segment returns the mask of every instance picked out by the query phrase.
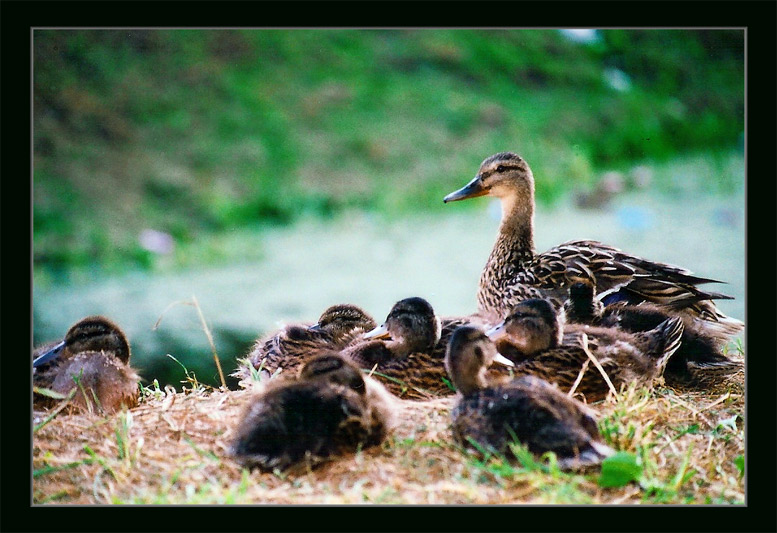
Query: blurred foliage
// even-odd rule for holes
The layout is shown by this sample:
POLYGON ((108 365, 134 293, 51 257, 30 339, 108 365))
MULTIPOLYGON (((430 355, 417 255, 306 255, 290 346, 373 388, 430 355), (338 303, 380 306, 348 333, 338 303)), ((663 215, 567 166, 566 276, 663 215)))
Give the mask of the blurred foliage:
POLYGON ((139 244, 138 235, 146 227, 165 232, 184 245, 206 233, 222 233, 238 228, 290 223, 301 216, 330 217, 347 208, 374 210, 391 217, 419 209, 442 209, 442 197, 470 180, 482 159, 496 151, 515 150, 526 157, 536 174, 538 201, 551 203, 576 184, 591 184, 600 171, 644 160, 661 160, 697 150, 731 149, 741 143, 744 124, 744 32, 740 30, 602 30, 590 42, 575 42, 556 30, 34 30, 34 41, 34 263, 48 275, 66 275, 73 266, 107 269, 152 268, 153 254, 139 244))

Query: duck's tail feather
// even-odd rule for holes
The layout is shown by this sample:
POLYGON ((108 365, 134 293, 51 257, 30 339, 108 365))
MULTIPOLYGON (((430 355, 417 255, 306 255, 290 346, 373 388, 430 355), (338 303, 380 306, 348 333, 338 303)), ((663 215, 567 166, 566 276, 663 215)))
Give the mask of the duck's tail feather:
POLYGON ((656 367, 663 371, 669 359, 681 346, 682 336, 684 329, 683 320, 679 317, 672 317, 663 321, 655 328, 644 333, 649 339, 649 347, 646 353, 655 359, 656 367))

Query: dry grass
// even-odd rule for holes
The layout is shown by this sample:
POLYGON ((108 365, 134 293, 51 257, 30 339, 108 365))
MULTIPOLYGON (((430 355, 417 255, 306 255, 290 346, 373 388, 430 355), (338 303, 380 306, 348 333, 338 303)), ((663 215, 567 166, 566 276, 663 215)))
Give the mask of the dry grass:
MULTIPOLYGON (((509 464, 493 456, 484 462, 460 450, 451 440, 448 414, 454 398, 443 398, 422 402, 400 401, 399 425, 383 444, 312 468, 304 466, 286 473, 246 472, 225 456, 231 433, 251 392, 208 389, 192 379, 182 392, 146 387, 139 407, 108 417, 63 411, 33 432, 33 502, 68 504, 487 504, 741 504, 745 502, 744 459, 744 381, 719 392, 683 392, 661 387, 651 391, 630 388, 593 406, 600 413, 600 427, 607 442, 620 451, 635 470, 634 481, 605 488, 598 470, 582 473, 561 473, 551 462, 530 460, 509 464)), ((36 413, 35 426, 40 426, 50 413, 36 413)))

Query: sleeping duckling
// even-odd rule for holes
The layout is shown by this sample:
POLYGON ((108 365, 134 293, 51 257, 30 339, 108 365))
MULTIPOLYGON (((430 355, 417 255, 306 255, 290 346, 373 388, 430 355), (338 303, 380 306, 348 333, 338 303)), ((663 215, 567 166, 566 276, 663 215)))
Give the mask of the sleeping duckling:
POLYGON ((683 329, 682 320, 678 317, 669 318, 647 332, 630 333, 616 329, 583 325, 565 325, 562 339, 550 336, 549 332, 557 331, 557 325, 563 323, 563 311, 557 312, 547 299, 528 299, 516 305, 506 319, 486 333, 492 340, 506 342, 521 353, 521 358, 511 370, 516 375, 535 375, 558 385, 564 392, 573 391, 589 402, 604 399, 613 388, 617 391, 623 386, 633 382, 650 387, 661 377, 668 360, 679 347, 683 329), (544 344, 549 347, 533 352, 532 347, 544 344), (556 324, 547 324, 550 319, 556 324), (608 376, 605 380, 602 371, 608 376))
POLYGON ((581 240, 567 242, 538 254, 534 249, 535 183, 533 173, 525 160, 513 152, 501 152, 486 158, 482 163, 475 178, 462 188, 447 195, 444 199, 445 203, 487 195, 501 199, 502 217, 497 239, 480 277, 478 292, 478 311, 495 323, 503 318, 517 302, 529 298, 552 298, 560 304, 566 297, 569 272, 584 272, 596 281, 597 291, 607 294, 606 304, 618 301, 633 303, 648 301, 664 307, 673 315, 684 315, 697 319, 707 333, 724 341, 745 329, 742 322, 724 315, 713 303, 712 299, 732 299, 720 293, 702 291, 698 285, 719 281, 695 276, 687 269, 638 257, 597 241, 581 240))
MULTIPOLYGON (((304 325, 289 325, 270 335, 256 341, 248 356, 249 361, 255 369, 260 370, 263 378, 268 378, 279 369, 292 375, 311 356, 321 350, 340 350, 356 339, 361 339, 362 334, 376 327, 374 319, 358 306, 347 304, 339 304, 328 307, 320 316, 316 324, 304 325)), ((250 377, 250 370, 246 366, 242 366, 232 375, 239 378, 250 377)))
POLYGON ((526 445, 531 452, 540 455, 550 450, 557 455, 559 467, 563 469, 581 468, 598 464, 614 451, 602 442, 593 412, 585 405, 561 392, 558 388, 535 376, 527 375, 490 385, 486 378, 486 369, 498 355, 495 345, 479 328, 464 325, 455 331, 450 340, 445 359, 445 367, 459 394, 457 401, 451 412, 453 437, 459 445, 472 448, 474 441, 480 448, 503 455, 509 450, 509 444, 517 440, 526 445))
MULTIPOLYGON (((139 375, 129 366, 130 354, 129 342, 120 327, 110 320, 101 316, 90 316, 79 321, 69 329, 63 341, 38 348, 33 354, 33 385, 38 388, 48 389, 66 396, 76 389, 75 395, 69 403, 76 408, 92 412, 94 406, 101 411, 112 413, 125 407, 130 408, 137 405, 139 397, 139 375)), ((49 407, 55 402, 42 394, 35 393, 33 404, 38 407, 49 407)))
POLYGON ((401 300, 393 306, 384 323, 363 336, 368 342, 353 345, 340 352, 362 368, 368 370, 394 394, 404 399, 422 400, 442 395, 450 395, 454 392, 446 382, 447 378, 444 367, 444 348, 439 345, 441 334, 441 322, 429 302, 422 298, 414 297, 401 300))
POLYGON ((313 357, 301 365, 296 379, 270 380, 265 389, 250 401, 241 418, 228 454, 245 468, 257 467, 266 471, 286 469, 305 460, 316 464, 330 457, 356 451, 361 448, 377 445, 382 442, 393 424, 393 397, 376 381, 363 375, 359 369, 333 351, 313 357))
MULTIPOLYGON (((714 389, 730 383, 732 377, 745 371, 743 361, 733 360, 722 353, 718 340, 707 333, 692 320, 686 318, 679 348, 669 359, 663 374, 666 384, 677 388, 714 389)), ((638 305, 618 303, 604 307, 594 295, 595 291, 591 282, 586 280, 577 282, 570 286, 568 300, 564 303, 568 322, 617 328, 630 332, 644 332, 654 328, 671 316, 659 307, 645 302, 638 305)))

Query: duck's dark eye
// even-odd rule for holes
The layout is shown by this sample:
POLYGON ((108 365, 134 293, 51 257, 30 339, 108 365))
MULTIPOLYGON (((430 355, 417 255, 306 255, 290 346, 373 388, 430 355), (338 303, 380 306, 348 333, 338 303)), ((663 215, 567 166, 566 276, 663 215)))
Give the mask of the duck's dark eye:
POLYGON ((481 347, 477 346, 474 349, 474 353, 476 358, 479 360, 483 360, 483 351, 481 347))
POLYGON ((505 167, 501 165, 498 165, 496 169, 497 172, 503 172, 505 169, 505 167))

